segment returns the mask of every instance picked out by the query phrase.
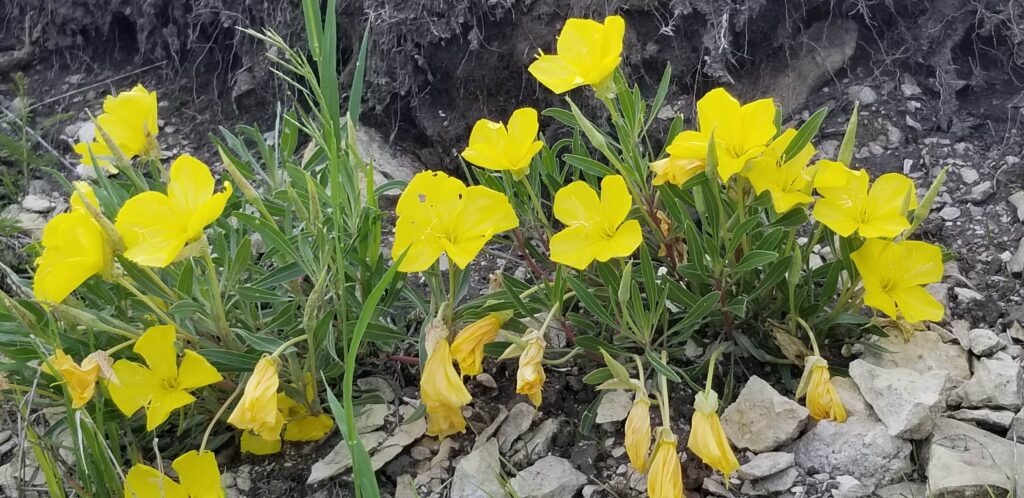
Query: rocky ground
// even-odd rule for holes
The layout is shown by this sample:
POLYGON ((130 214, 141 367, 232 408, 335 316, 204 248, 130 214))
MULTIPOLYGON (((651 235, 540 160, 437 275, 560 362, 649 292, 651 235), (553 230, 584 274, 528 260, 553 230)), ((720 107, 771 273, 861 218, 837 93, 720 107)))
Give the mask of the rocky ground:
MULTIPOLYGON (((761 88, 791 87, 786 105, 795 123, 820 106, 830 108, 818 149, 824 157, 834 157, 854 101, 861 102, 857 164, 877 173, 900 170, 914 178, 922 190, 947 166, 950 173, 920 236, 944 246, 949 252, 946 279, 929 289, 948 306, 947 320, 909 338, 895 337, 878 340, 878 348, 848 351, 848 376, 834 380, 851 418, 845 423, 813 422, 779 379, 751 377, 722 417, 744 467, 726 484, 687 454, 684 469, 689 496, 895 497, 950 496, 1004 496, 1024 492, 1024 459, 1018 458, 1017 432, 1024 430, 1022 352, 1024 341, 1024 296, 1019 282, 1024 269, 1024 168, 1020 123, 1021 89, 1007 75, 992 85, 965 86, 955 97, 960 103, 950 123, 939 119, 943 97, 935 82, 896 71, 881 55, 834 36, 835 43, 815 46, 828 53, 795 58, 761 88)), ((551 373, 545 403, 538 412, 510 389, 515 375, 506 365, 492 365, 469 385, 476 401, 467 413, 470 431, 442 442, 424 436, 425 422, 401 423, 416 405, 415 368, 395 365, 391 375, 361 379, 361 387, 379 392, 387 403, 369 406, 360 417, 359 430, 388 493, 395 497, 448 496, 455 498, 508 496, 570 498, 643 496, 644 478, 630 470, 622 443, 622 424, 631 403, 626 394, 611 392, 602 397, 593 423, 581 428, 580 415, 596 396, 581 380, 591 366, 582 362, 551 373)), ((54 100, 34 111, 44 117, 70 112, 68 120, 40 136, 71 164, 69 143, 92 134, 84 109, 95 110, 103 95, 140 80, 161 93, 161 140, 168 154, 192 153, 215 164, 215 152, 204 136, 219 124, 256 123, 272 127, 273 111, 245 109, 211 115, 210 98, 179 84, 158 67, 123 80, 112 79, 127 72, 123 63, 89 68, 46 63, 29 69, 30 95, 37 102, 54 100)), ((288 446, 280 456, 261 458, 229 456, 224 480, 231 496, 346 496, 350 459, 336 436, 318 444, 288 446)), ((46 219, 66 208, 64 194, 39 175, 20 198, 3 200, 0 215, 17 221, 25 234, 4 240, 15 247, 38 236, 46 219)), ((384 178, 409 178, 421 165, 378 132, 367 129, 359 137, 364 153, 372 155, 384 178)), ((12 496, 20 465, 17 437, 0 430, 0 489, 12 496)), ((692 113, 692 99, 673 100, 659 116, 692 113)), ((677 434, 686 434, 687 396, 678 396, 677 434)), ((6 110, 19 105, 15 95, 2 94, 0 103, 6 110)), ((520 264, 511 258, 495 265, 513 273, 520 264)), ((16 422, 9 416, 1 430, 16 422)))

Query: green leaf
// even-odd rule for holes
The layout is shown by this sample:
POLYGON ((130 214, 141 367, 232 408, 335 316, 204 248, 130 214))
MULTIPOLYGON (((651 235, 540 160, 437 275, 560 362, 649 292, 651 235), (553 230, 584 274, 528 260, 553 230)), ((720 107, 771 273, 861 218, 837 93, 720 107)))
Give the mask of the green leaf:
POLYGON ((267 273, 251 285, 263 289, 268 289, 277 285, 294 280, 307 274, 305 270, 298 262, 292 262, 282 266, 278 267, 267 273))
POLYGON ((670 381, 678 383, 683 380, 666 364, 655 354, 651 351, 647 350, 644 355, 656 371, 670 381))
POLYGON ((605 363, 615 379, 620 380, 618 381, 628 383, 630 379, 629 374, 623 365, 610 356, 604 349, 601 349, 601 354, 605 363))
POLYGON ((579 432, 584 435, 589 435, 591 432, 596 419, 598 408, 604 395, 604 391, 599 391, 599 393, 582 414, 579 427, 579 432))
POLYGON ((782 156, 782 162, 785 163, 798 154, 811 140, 818 132, 823 120, 827 114, 827 109, 823 107, 819 109, 803 124, 785 150, 782 156))
POLYGON ((567 154, 562 157, 564 161, 583 170, 588 173, 598 177, 602 177, 615 174, 615 171, 610 167, 590 158, 571 154, 567 154))
POLYGON ((578 336, 576 340, 575 345, 587 351, 595 353, 599 353, 603 351, 607 351, 617 355, 625 354, 625 351, 618 347, 610 344, 592 335, 585 335, 583 336, 578 336))
POLYGON ((696 325, 708 315, 720 301, 721 295, 719 291, 713 291, 700 299, 687 313, 680 323, 680 327, 684 329, 696 325))
POLYGON ((239 286, 236 290, 236 295, 242 300, 246 302, 261 303, 288 302, 290 298, 277 292, 252 286, 239 286))
POLYGON ((585 376, 582 380, 585 384, 592 385, 598 385, 614 378, 614 376, 608 367, 602 367, 592 371, 585 376))
POLYGON ((232 333, 238 337, 242 338, 245 342, 256 350, 268 353, 272 353, 278 349, 284 342, 274 337, 254 334, 245 331, 241 329, 236 328, 232 329, 232 333))
POLYGON ((196 352, 207 360, 219 371, 223 373, 248 373, 252 371, 260 358, 260 355, 249 353, 220 349, 201 349, 196 352))
POLYGON ((578 128, 578 124, 572 112, 559 108, 549 108, 542 111, 541 115, 548 117, 552 117, 563 124, 572 128, 578 128))
POLYGON ((839 149, 837 161, 849 167, 852 162, 853 156, 853 150, 856 138, 858 123, 859 102, 855 102, 844 136, 843 140, 839 149))
POLYGON ((772 227, 793 228, 802 225, 808 221, 808 216, 806 210, 802 208, 794 208, 789 211, 774 221, 771 225, 772 227))
POLYGON ((363 91, 366 67, 367 52, 370 38, 370 29, 371 23, 367 21, 360 46, 351 88, 349 97, 348 116, 349 122, 357 127, 358 125, 361 109, 361 103, 363 91))
POLYGON ((601 304, 589 289, 572 276, 567 275, 566 279, 575 292, 577 297, 583 305, 585 309, 610 326, 615 327, 617 323, 608 310, 609 305, 601 304))
POLYGON ((752 250, 744 255, 738 264, 732 268, 732 272, 739 274, 762 266, 773 261, 778 257, 777 253, 771 251, 757 250, 752 250))
POLYGON ((645 129, 649 127, 658 114, 663 104, 669 90, 671 82, 672 69, 670 64, 667 63, 654 98, 652 102, 649 114, 644 127, 645 129))

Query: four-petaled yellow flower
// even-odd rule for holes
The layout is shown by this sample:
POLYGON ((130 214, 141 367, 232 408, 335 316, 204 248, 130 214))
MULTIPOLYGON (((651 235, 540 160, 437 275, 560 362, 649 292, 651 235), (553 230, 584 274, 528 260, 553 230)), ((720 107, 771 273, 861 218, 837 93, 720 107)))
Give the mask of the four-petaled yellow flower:
POLYGON ((546 376, 542 363, 546 344, 541 333, 537 331, 531 331, 522 338, 526 343, 525 349, 520 355, 518 365, 516 393, 527 395, 533 404, 538 408, 542 401, 542 391, 546 376))
MULTIPOLYGON (((126 158, 152 154, 156 144, 155 137, 158 132, 158 110, 156 93, 148 91, 140 84, 130 90, 120 93, 116 96, 107 96, 103 105, 104 113, 95 118, 97 126, 110 137, 114 144, 126 158)), ((97 129, 95 142, 89 143, 79 143, 74 146, 74 151, 82 156, 81 163, 92 166, 98 165, 112 173, 118 172, 111 162, 112 149, 97 129)))
POLYGON ((137 341, 132 350, 144 358, 148 367, 125 359, 119 360, 112 365, 115 378, 108 381, 108 389, 115 404, 126 415, 132 415, 141 408, 145 408, 147 419, 147 430, 152 431, 164 422, 174 410, 193 403, 197 399, 188 392, 221 381, 223 376, 204 358, 192 350, 185 350, 179 367, 174 343, 176 332, 174 326, 163 325, 149 328, 137 341))
POLYGON ((612 93, 612 76, 621 59, 625 26, 623 18, 616 16, 608 16, 602 24, 593 20, 572 18, 567 20, 557 40, 557 54, 542 54, 529 67, 529 72, 542 84, 554 92, 559 94, 584 85, 592 85, 601 96, 606 96, 612 93))
POLYGON ((221 475, 213 452, 192 450, 180 456, 172 462, 172 467, 178 475, 180 484, 172 480, 155 468, 142 464, 136 464, 129 470, 124 483, 124 498, 223 498, 225 494, 221 482, 221 475))
POLYGON ((661 427, 658 431, 658 438, 650 464, 647 476, 647 489, 649 498, 679 498, 684 497, 683 490, 683 480, 680 460, 677 450, 677 438, 668 427, 661 427))
POLYGON ((652 181, 652 185, 658 186, 667 182, 677 186, 681 186, 688 180, 705 169, 703 161, 692 158, 680 157, 675 157, 671 155, 667 158, 650 163, 650 169, 655 175, 652 181))
POLYGON ((451 353, 458 364, 461 375, 466 376, 474 376, 482 373, 483 347, 496 338, 503 324, 511 316, 511 312, 491 313, 462 329, 456 336, 451 345, 451 353))
POLYGON ((814 189, 825 189, 833 187, 843 187, 857 172, 849 168, 841 162, 829 160, 820 160, 811 167, 814 173, 813 182, 814 189))
POLYGON ((408 249, 398 271, 415 272, 427 270, 444 252, 457 267, 465 268, 495 234, 509 230, 519 225, 519 220, 505 195, 482 186, 466 187, 464 183, 441 172, 433 171, 424 171, 415 176, 403 192, 396 206, 397 221, 392 257, 397 260, 408 249))
POLYGON ((42 366, 44 371, 54 376, 62 379, 72 398, 72 407, 76 409, 85 405, 94 395, 96 383, 101 373, 101 366, 99 358, 94 354, 87 356, 80 365, 58 348, 54 353, 42 366))
POLYGON ((713 134, 717 164, 717 169, 722 181, 727 181, 734 175, 743 170, 749 160, 759 156, 777 133, 777 127, 775 123, 776 109, 773 99, 761 99, 741 106, 739 102, 723 88, 717 88, 704 95, 697 103, 699 130, 683 131, 674 138, 667 150, 672 157, 695 159, 703 164, 707 159, 709 141, 713 134))
POLYGON ((687 447, 706 464, 724 474, 726 482, 731 474, 738 469, 740 465, 732 450, 720 421, 717 411, 719 402, 717 394, 713 390, 698 392, 695 396, 694 411, 691 422, 691 427, 687 447))
POLYGON ((852 253, 851 257, 864 282, 864 303, 885 313, 893 319, 902 318, 912 323, 924 320, 940 321, 945 313, 944 307, 922 286, 941 281, 944 270, 940 247, 921 241, 905 241, 895 242, 879 239, 869 239, 857 250, 852 253))
POLYGON ((827 361, 820 357, 814 355, 805 357, 805 368, 797 392, 797 399, 806 395, 806 406, 811 416, 818 420, 829 420, 837 422, 843 422, 848 418, 843 404, 830 378, 827 361))
POLYGON ((461 154, 466 161, 483 168, 500 171, 509 171, 515 179, 520 179, 528 173, 531 160, 542 147, 544 142, 536 140, 539 128, 538 115, 534 108, 522 108, 513 112, 507 125, 485 119, 478 120, 471 131, 467 148, 461 154))
POLYGON ((277 357, 265 356, 257 362, 252 374, 247 382, 240 400, 228 418, 228 423, 240 429, 250 431, 263 438, 270 440, 279 439, 284 420, 278 409, 278 389, 279 385, 278 372, 279 367, 277 357))
POLYGON ((787 212, 795 206, 812 202, 811 191, 814 171, 806 166, 815 152, 815 148, 808 144, 787 161, 783 162, 783 154, 798 132, 792 129, 787 129, 771 143, 761 156, 751 160, 742 174, 750 180, 753 189, 759 194, 765 191, 770 192, 775 212, 779 214, 787 212))
POLYGON ((465 431, 466 422, 462 414, 461 408, 473 400, 453 365, 449 344, 446 338, 441 338, 434 346, 422 368, 420 387, 421 402, 425 405, 427 416, 427 434, 443 439, 451 435, 465 431))
POLYGON ((625 422, 625 431, 624 444, 631 465, 641 473, 646 471, 648 453, 650 448, 652 431, 651 426, 650 408, 651 404, 646 392, 642 388, 637 390, 633 403, 625 422))
POLYGON ((167 194, 151 191, 139 193, 124 203, 116 217, 115 227, 126 245, 125 257, 141 265, 157 267, 166 267, 174 261, 188 244, 201 238, 205 227, 221 216, 233 188, 229 182, 224 182, 224 191, 215 194, 215 181, 208 166, 192 156, 182 154, 171 166, 167 194))
POLYGON ((86 201, 98 209, 98 203, 91 187, 86 182, 74 182, 75 191, 70 197, 71 211, 54 216, 44 227, 41 243, 44 251, 36 261, 37 268, 33 281, 33 291, 37 300, 52 303, 60 303, 72 292, 93 275, 109 275, 113 267, 113 246, 107 234, 85 205, 86 201))
POLYGON ((813 210, 813 217, 841 236, 846 237, 856 232, 866 238, 895 237, 911 226, 907 218, 908 211, 917 205, 916 190, 912 180, 902 174, 894 173, 885 174, 876 179, 869 189, 869 175, 865 170, 849 172, 845 185, 834 187, 817 186, 817 190, 824 196, 817 201, 813 210))
POLYGON ((622 177, 617 175, 609 175, 602 180, 600 198, 595 190, 583 181, 576 181, 562 188, 556 193, 553 210, 555 217, 567 227, 553 236, 550 241, 550 260, 583 270, 594 260, 604 262, 616 257, 624 257, 632 254, 643 241, 641 226, 637 220, 625 220, 632 206, 633 200, 622 177))

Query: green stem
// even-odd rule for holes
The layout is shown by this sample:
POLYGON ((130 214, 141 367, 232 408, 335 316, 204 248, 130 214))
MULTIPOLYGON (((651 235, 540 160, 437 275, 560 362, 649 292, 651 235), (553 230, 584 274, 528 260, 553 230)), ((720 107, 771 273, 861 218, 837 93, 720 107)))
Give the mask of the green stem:
POLYGON ((445 320, 450 329, 454 325, 453 322, 455 309, 457 289, 457 285, 461 271, 457 265, 449 259, 448 281, 448 291, 447 308, 445 311, 445 320))
MULTIPOLYGON (((124 287, 136 297, 147 305, 154 313, 157 316, 167 324, 177 327, 176 323, 155 303, 146 295, 139 290, 122 275, 115 276, 115 281, 124 287)), ((195 337, 189 334, 185 334, 189 335, 194 341, 195 337)))
POLYGON ((796 322, 804 329, 808 336, 811 343, 814 356, 820 356, 819 348, 813 331, 807 323, 800 316, 794 316, 796 322))
POLYGON ((120 350, 133 345, 137 342, 137 339, 130 339, 119 344, 105 351, 108 356, 113 354, 120 350))
POLYGON ((211 253, 208 243, 207 247, 202 256, 207 269, 207 278, 209 283, 211 295, 213 300, 216 325, 222 344, 226 346, 228 341, 229 327, 221 295, 221 290, 216 267, 212 259, 211 253))
POLYGON ((199 453, 202 453, 205 449, 210 435, 214 426, 234 400, 241 392, 245 385, 245 382, 239 382, 235 390, 222 405, 211 421, 208 425, 204 433, 200 446, 199 453))
POLYGON ((706 396, 710 396, 712 391, 712 387, 713 377, 716 361, 719 354, 722 348, 720 347, 714 350, 710 358, 708 370, 706 379, 705 394, 706 396))
POLYGON ((290 347, 294 345, 307 339, 308 335, 307 334, 303 334, 294 338, 290 339, 279 346, 270 356, 274 358, 278 357, 281 354, 290 347))
POLYGON ((531 202, 533 208, 536 212, 538 219, 544 227, 546 235, 550 238, 552 233, 549 222, 544 212, 540 199, 528 177, 524 176, 522 180, 531 202))
POLYGON ((561 358, 553 360, 545 360, 542 362, 546 365, 560 365, 565 363, 579 354, 583 352, 583 348, 574 348, 567 354, 561 358))
MULTIPOLYGON (((664 427, 670 427, 670 413, 669 408, 668 383, 667 378, 663 375, 659 375, 659 387, 660 392, 659 407, 662 419, 661 424, 664 427)), ((667 362, 667 352, 662 351, 662 358, 663 362, 667 362)))
POLYGON ((163 282, 163 281, 150 267, 146 266, 138 265, 151 279, 161 290, 166 293, 168 297, 174 299, 179 295, 163 282))

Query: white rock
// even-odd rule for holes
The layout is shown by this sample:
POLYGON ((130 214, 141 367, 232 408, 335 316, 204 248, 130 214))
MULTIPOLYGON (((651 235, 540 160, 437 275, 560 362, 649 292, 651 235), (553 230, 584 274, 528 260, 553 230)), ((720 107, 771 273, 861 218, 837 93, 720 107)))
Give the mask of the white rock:
POLYGON ((925 286, 926 291, 941 304, 945 310, 944 316, 948 316, 949 300, 949 295, 950 285, 943 283, 932 283, 925 286))
POLYGON ((968 303, 984 299, 983 295, 976 291, 968 288, 960 287, 954 288, 954 293, 960 303, 968 303))
POLYGON ((1019 243, 1017 249, 1011 258, 1007 263, 1007 269, 1012 274, 1019 274, 1024 273, 1024 238, 1022 238, 1019 243))
POLYGON ((966 167, 960 169, 959 173, 963 181, 968 184, 973 184, 979 180, 979 174, 975 169, 966 167))
POLYGON ((928 436, 935 421, 936 414, 945 404, 944 392, 948 376, 947 372, 939 371, 922 374, 903 368, 883 368, 877 367, 863 360, 859 359, 852 362, 849 367, 850 374, 863 395, 879 418, 886 426, 890 435, 906 439, 921 439, 928 436))
POLYGON ((1015 476, 1024 475, 1024 462, 1020 461, 1019 455, 1024 453, 1024 446, 1018 445, 971 425, 955 420, 943 418, 938 421, 924 456, 928 481, 928 496, 962 496, 967 497, 1006 496, 1009 492, 1021 497, 1024 492, 1024 481, 1015 476))
POLYGON ((1024 326, 1021 326, 1020 323, 1014 320, 1007 330, 1008 335, 1013 339, 1019 342, 1024 342, 1024 326))
POLYGON ((474 443, 473 450, 477 449, 485 442, 494 436, 507 417, 509 412, 504 406, 498 405, 498 413, 494 418, 489 426, 479 433, 477 434, 477 438, 474 443))
POLYGON ((861 393, 855 382, 850 377, 832 377, 831 381, 843 405, 848 417, 863 416, 876 418, 873 410, 861 393))
POLYGON ((781 395, 765 381, 756 376, 752 376, 743 388, 735 401, 724 412, 721 420, 725 431, 730 441, 738 447, 758 453, 770 451, 794 440, 806 424, 809 415, 807 409, 792 400, 781 395))
POLYGON ((524 443, 522 448, 512 456, 511 461, 514 466, 522 466, 524 462, 530 462, 534 461, 538 458, 549 455, 552 449, 554 437, 562 428, 561 419, 549 418, 540 423, 524 443))
POLYGON ((1020 366, 1014 361, 1000 361, 993 359, 982 358, 975 362, 974 376, 963 386, 963 406, 967 408, 1001 408, 1016 410, 1021 408, 1022 402, 1020 389, 1021 385, 1021 373, 1020 366))
POLYGON ((489 498, 506 495, 503 487, 497 440, 492 438, 461 460, 455 469, 450 491, 450 498, 489 498))
POLYGON ((724 485, 714 478, 706 477, 703 481, 702 488, 713 496, 719 496, 725 498, 733 498, 734 496, 724 485))
POLYGON ((361 158, 368 163, 372 163, 375 174, 382 175, 385 180, 400 180, 409 181, 417 173, 423 169, 419 161, 402 151, 392 144, 388 143, 380 133, 366 126, 357 126, 356 131, 356 146, 361 158))
POLYGON ((879 367, 888 368, 900 367, 909 369, 922 374, 934 371, 948 371, 953 384, 959 384, 971 378, 969 358, 966 350, 954 344, 947 344, 935 331, 916 331, 907 341, 901 336, 890 336, 879 338, 875 344, 885 351, 877 351, 875 347, 865 351, 863 359, 879 367))
MULTIPOLYGON (((547 456, 539 460, 533 465, 519 472, 509 483, 518 498, 572 498, 587 482, 586 476, 577 470, 564 458, 553 456, 547 456)), ((498 494, 493 496, 504 496, 504 494, 498 494)))
POLYGON ((1016 214, 1018 221, 1024 221, 1024 191, 1018 191, 1009 196, 1007 200, 1016 210, 1016 214))
POLYGON ((927 485, 916 482, 903 482, 875 490, 875 494, 880 498, 925 498, 927 495, 927 485))
POLYGON ((961 211, 959 208, 952 206, 947 206, 940 210, 938 215, 943 219, 947 221, 951 221, 955 220, 961 216, 961 211))
POLYGON ((904 76, 904 83, 900 84, 900 89, 903 96, 908 98, 922 93, 920 89, 916 84, 914 80, 908 76, 904 76))
POLYGON ((395 498, 419 498, 419 494, 417 490, 412 476, 408 474, 400 475, 396 482, 395 498))
POLYGON ((974 355, 982 357, 989 356, 1002 349, 1006 346, 994 332, 988 329, 976 328, 969 331, 969 335, 970 347, 971 351, 974 355))
POLYGON ((29 211, 37 213, 47 213, 53 210, 55 206, 54 202, 47 198, 39 195, 29 194, 22 199, 21 204, 23 208, 29 211))
POLYGON ((482 385, 491 389, 497 388, 497 384, 493 377, 493 376, 485 372, 478 374, 474 379, 482 385))
POLYGON ((501 452, 504 453, 508 451, 514 441, 529 429, 537 413, 537 411, 533 405, 526 402, 521 402, 511 408, 505 421, 498 430, 497 434, 497 438, 501 452))
POLYGON ((749 461, 740 467, 737 472, 738 477, 745 480, 752 480, 761 479, 777 473, 795 465, 795 458, 792 453, 780 452, 767 452, 756 455, 749 461))
POLYGON ((605 393, 602 398, 595 417, 595 423, 601 424, 605 423, 622 421, 626 419, 632 406, 633 397, 633 393, 623 390, 614 390, 605 393))
POLYGON ((845 475, 841 476, 837 476, 838 488, 832 491, 833 498, 859 498, 870 495, 874 490, 874 486, 864 484, 852 476, 845 475))
POLYGON ((969 194, 965 198, 968 202, 976 204, 981 203, 985 201, 994 194, 994 187, 991 181, 985 181, 972 187, 969 194))
POLYGON ((835 475, 851 475, 863 483, 876 486, 899 481, 912 472, 913 466, 910 460, 911 444, 907 441, 891 436, 884 425, 876 419, 867 417, 849 417, 845 422, 819 421, 813 428, 786 449, 794 453, 797 466, 806 470, 810 469, 835 475))
POLYGON ((366 433, 378 429, 384 425, 386 417, 390 414, 393 409, 392 405, 382 404, 372 404, 361 407, 361 410, 356 418, 356 428, 358 433, 366 433))
POLYGON ((371 376, 358 379, 356 382, 357 386, 365 390, 374 391, 382 397, 386 403, 392 403, 395 399, 395 393, 390 381, 381 377, 375 376, 371 376))
MULTIPOLYGON (((340 441, 331 452, 319 461, 313 464, 310 470, 310 474, 307 480, 307 484, 315 484, 323 481, 341 473, 350 468, 352 464, 352 458, 347 445, 344 441, 340 441)), ((384 432, 378 431, 360 435, 360 439, 368 451, 372 451, 378 445, 388 437, 384 432)))
POLYGON ((1014 411, 1004 410, 980 409, 962 409, 949 413, 948 417, 958 420, 971 423, 986 429, 991 430, 995 429, 1003 431, 1009 428, 1015 416, 1014 411))
POLYGON ((852 86, 847 89, 847 93, 850 98, 851 99, 856 101, 863 105, 870 105, 877 101, 877 94, 872 88, 865 86, 852 86))
POLYGON ((776 496, 789 490, 794 484, 800 472, 794 467, 791 467, 780 472, 760 480, 754 481, 746 481, 741 489, 741 493, 745 495, 765 495, 776 496))

